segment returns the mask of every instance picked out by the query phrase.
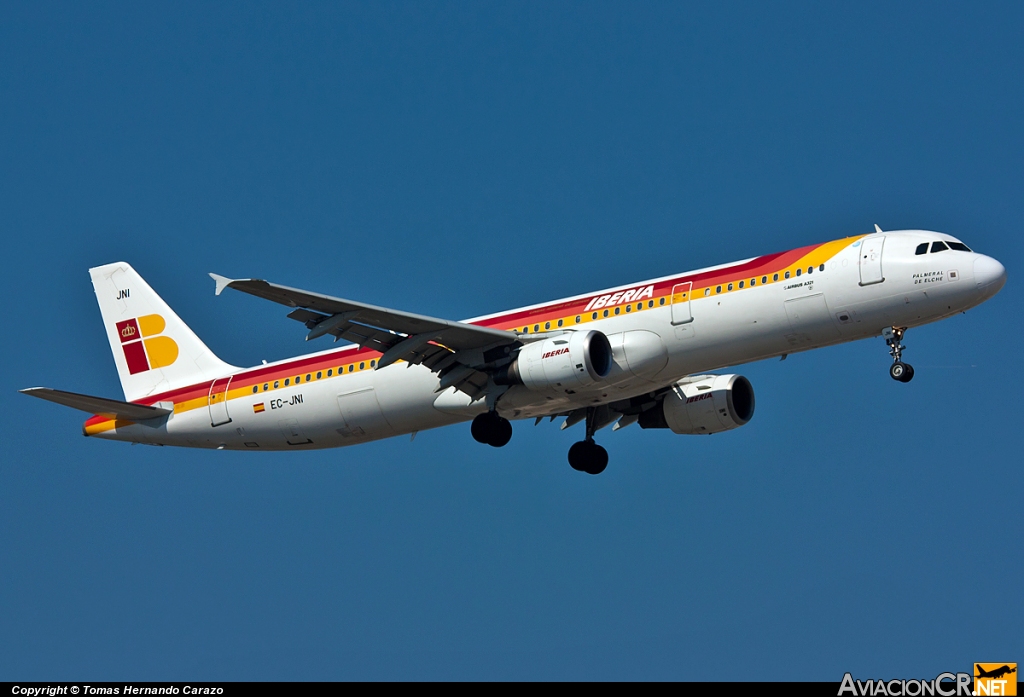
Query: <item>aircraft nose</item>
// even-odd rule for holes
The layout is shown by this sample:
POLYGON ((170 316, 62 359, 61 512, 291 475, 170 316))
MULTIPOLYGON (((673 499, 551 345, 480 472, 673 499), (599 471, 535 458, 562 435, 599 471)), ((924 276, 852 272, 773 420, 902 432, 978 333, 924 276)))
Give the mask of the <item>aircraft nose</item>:
POLYGON ((998 261, 993 258, 983 255, 979 255, 974 262, 974 274, 976 282, 978 288, 984 290, 988 293, 993 295, 999 291, 1005 283, 1006 279, 1006 271, 1003 265, 998 261))

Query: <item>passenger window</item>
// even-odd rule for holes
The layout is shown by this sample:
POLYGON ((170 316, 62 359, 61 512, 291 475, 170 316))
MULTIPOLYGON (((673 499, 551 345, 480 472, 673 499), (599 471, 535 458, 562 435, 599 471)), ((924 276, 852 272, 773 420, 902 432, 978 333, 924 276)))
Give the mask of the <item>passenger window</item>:
POLYGON ((807 272, 808 274, 812 274, 814 270, 814 268, 815 267, 812 266, 808 267, 807 272))
POLYGON ((627 313, 631 312, 632 310, 632 305, 626 305, 626 307, 625 308, 627 313))
POLYGON ((722 286, 720 285, 716 287, 716 294, 722 292, 722 286))
POLYGON ((654 304, 654 302, 653 300, 649 300, 648 303, 648 308, 653 308, 654 304))
POLYGON ((614 312, 615 316, 616 315, 620 314, 620 307, 615 307, 614 312))
POLYGON ((546 322, 545 325, 545 330, 549 330, 550 328, 550 322, 546 322))
POLYGON ((659 299, 659 305, 662 305, 662 307, 665 303, 665 298, 663 297, 659 299))
POLYGON ((926 242, 918 245, 915 250, 915 255, 923 255, 927 253, 929 245, 930 244, 926 242))
POLYGON ((331 377, 333 373, 333 369, 329 369, 327 372, 327 376, 330 377, 331 377))
POLYGON ((823 272, 825 270, 825 266, 823 262, 822 264, 819 265, 819 272, 823 272))
POLYGON ((295 380, 296 384, 300 384, 302 380, 301 376, 297 376, 295 380))
POLYGON ((786 279, 789 279, 791 275, 790 272, 791 271, 786 271, 784 275, 785 280, 786 279))
POLYGON ((597 312, 593 312, 592 315, 592 320, 596 320, 598 318, 598 314, 597 312))
POLYGON ((318 371, 316 375, 316 377, 318 380, 322 378, 322 372, 320 371, 318 371))
POLYGON ((259 389, 258 385, 254 385, 253 388, 252 392, 255 394, 256 393, 258 393, 259 389))
POLYGON ((269 383, 265 383, 263 386, 263 390, 266 391, 269 389, 269 383))
POLYGON ((767 276, 763 276, 761 280, 762 285, 763 284, 767 284, 768 281, 768 277, 767 276))
POLYGON ((581 315, 580 317, 579 315, 575 317, 575 323, 578 324, 581 322, 581 315))
POLYGON ((603 313, 603 317, 607 317, 609 316, 609 312, 608 310, 604 310, 603 313))
POLYGON ((707 296, 710 294, 710 288, 706 288, 704 292, 704 295, 707 296))
POLYGON ((539 324, 535 324, 533 330, 534 332, 538 332, 539 330, 539 324))
POLYGON ((756 278, 754 278, 750 280, 750 286, 755 286, 756 284, 756 278))
POLYGON ((797 270, 796 268, 796 276, 799 277, 800 277, 802 273, 802 269, 798 268, 797 270))
POLYGON ((274 384, 274 388, 276 389, 279 387, 280 383, 279 381, 275 381, 274 384))
POLYGON ((308 383, 311 379, 311 374, 308 374, 305 377, 305 379, 308 383))
POLYGON ((944 242, 940 241, 934 241, 931 246, 931 252, 935 253, 948 250, 947 246, 944 242))
POLYGON ((355 368, 355 364, 350 364, 349 367, 349 373, 354 372, 355 368))
POLYGON ((776 272, 773 276, 773 281, 778 281, 779 279, 779 274, 777 273, 776 272))
POLYGON ((371 360, 370 363, 370 368, 375 367, 376 363, 376 361, 375 360, 371 360))
POLYGON ((740 281, 738 285, 738 286, 740 289, 744 288, 744 281, 740 281))
POLYGON ((284 381, 284 385, 287 386, 289 386, 290 382, 290 379, 285 379, 284 381))
POLYGON ((557 323, 558 328, 563 326, 563 320, 559 319, 557 323))
POLYGON ((949 242, 948 245, 951 249, 957 251, 970 252, 973 251, 964 244, 960 242, 949 242))
POLYGON ((365 367, 365 362, 360 362, 359 367, 360 370, 363 370, 365 367))

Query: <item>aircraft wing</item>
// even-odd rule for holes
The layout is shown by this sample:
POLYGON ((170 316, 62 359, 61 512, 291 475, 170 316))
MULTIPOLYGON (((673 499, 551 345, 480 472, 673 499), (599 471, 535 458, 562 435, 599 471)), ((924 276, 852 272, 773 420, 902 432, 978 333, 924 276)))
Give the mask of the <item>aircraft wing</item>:
POLYGON ((417 314, 319 294, 275 284, 259 279, 231 279, 211 273, 218 295, 226 288, 231 288, 296 309, 287 316, 301 322, 309 329, 306 339, 311 340, 328 334, 383 353, 376 368, 382 368, 399 360, 423 365, 442 375, 442 385, 456 387, 476 397, 487 383, 487 373, 464 369, 484 360, 467 360, 467 353, 509 345, 520 339, 515 333, 417 314))
POLYGON ((141 421, 171 414, 170 410, 156 407, 85 395, 42 387, 20 389, 22 393, 91 413, 107 416, 118 419, 123 419, 135 421, 141 421))

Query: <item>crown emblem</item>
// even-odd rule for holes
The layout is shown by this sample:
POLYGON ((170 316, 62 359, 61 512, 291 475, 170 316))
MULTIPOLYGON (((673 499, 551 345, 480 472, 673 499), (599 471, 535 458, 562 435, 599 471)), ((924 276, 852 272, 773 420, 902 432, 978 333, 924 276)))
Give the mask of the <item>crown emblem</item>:
POLYGON ((135 335, 136 331, 135 327, 129 324, 123 327, 121 331, 121 337, 129 337, 135 335))

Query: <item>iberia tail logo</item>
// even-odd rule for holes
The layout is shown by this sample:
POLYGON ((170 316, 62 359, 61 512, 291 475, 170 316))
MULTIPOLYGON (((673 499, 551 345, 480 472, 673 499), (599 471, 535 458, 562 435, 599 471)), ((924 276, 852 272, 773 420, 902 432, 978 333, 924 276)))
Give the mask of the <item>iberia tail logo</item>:
POLYGON ((166 325, 164 318, 156 313, 118 322, 116 326, 130 374, 134 374, 172 365, 178 356, 178 346, 174 340, 169 337, 161 335, 166 325))

